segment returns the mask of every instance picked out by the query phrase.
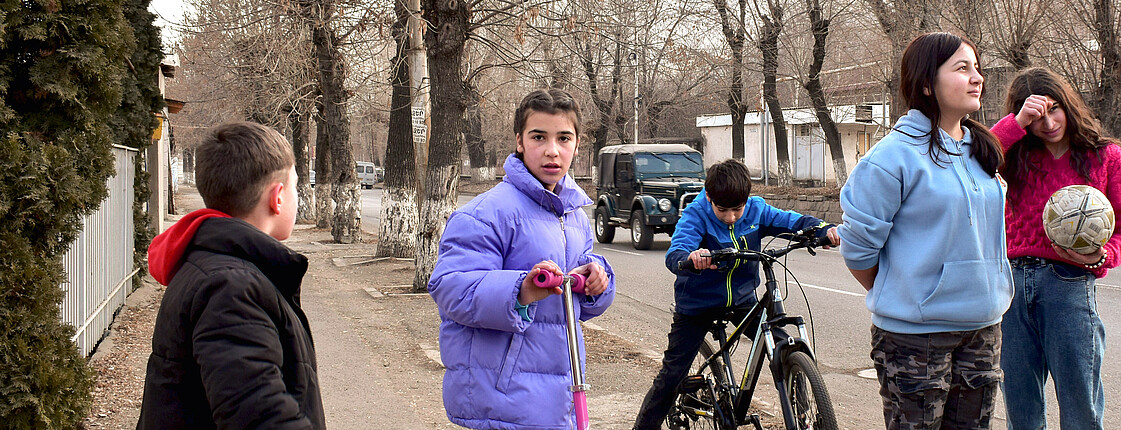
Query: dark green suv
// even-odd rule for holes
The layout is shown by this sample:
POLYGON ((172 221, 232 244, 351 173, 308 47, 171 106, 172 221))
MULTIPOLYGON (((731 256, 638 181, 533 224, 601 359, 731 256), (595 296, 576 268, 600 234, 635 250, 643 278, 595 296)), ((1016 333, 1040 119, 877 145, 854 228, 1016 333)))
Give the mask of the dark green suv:
POLYGON ((604 147, 600 152, 598 160, 599 174, 595 215, 595 231, 598 242, 609 243, 613 241, 616 227, 630 228, 632 243, 635 249, 643 250, 651 248, 654 233, 672 234, 681 210, 697 196, 703 186, 705 175, 701 153, 684 144, 627 144, 604 147))

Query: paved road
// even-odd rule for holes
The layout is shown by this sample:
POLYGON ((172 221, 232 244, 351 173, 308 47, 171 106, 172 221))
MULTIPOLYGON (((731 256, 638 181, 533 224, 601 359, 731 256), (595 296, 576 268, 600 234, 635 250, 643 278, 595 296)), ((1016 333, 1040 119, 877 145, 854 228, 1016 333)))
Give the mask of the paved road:
MULTIPOLYGON (((843 429, 883 429, 881 405, 874 373, 869 370, 870 315, 864 305, 864 291, 849 275, 839 254, 833 250, 823 250, 815 257, 803 252, 792 253, 787 260, 789 281, 797 277, 804 288, 791 287, 785 294, 788 312, 808 316, 806 302, 811 310, 816 343, 816 351, 843 429)), ((673 275, 664 268, 664 254, 669 244, 669 236, 662 234, 656 235, 653 249, 639 252, 631 247, 626 230, 619 229, 614 244, 595 244, 594 250, 610 260, 617 275, 617 298, 611 310, 595 321, 611 332, 645 348, 659 358, 666 345, 666 333, 670 324, 673 301, 673 275)), ((1116 347, 1121 344, 1121 314, 1112 310, 1121 308, 1121 269, 1099 281, 1097 300, 1107 329, 1107 343, 1113 346, 1103 367, 1107 409, 1105 428, 1121 428, 1121 362, 1117 357, 1116 347)), ((363 190, 363 229, 377 232, 381 190, 363 190)), ((1058 429, 1058 414, 1051 391, 1049 426, 1058 429)), ((1004 428, 1003 401, 998 404, 996 428, 1004 428)), ((765 400, 774 396, 768 384, 759 389, 765 400)), ((746 363, 746 348, 739 348, 736 363, 746 363)), ((460 196, 459 205, 469 202, 471 196, 460 196)), ((635 381, 647 387, 650 381, 635 381)), ((761 378, 762 385, 770 378, 761 378)))

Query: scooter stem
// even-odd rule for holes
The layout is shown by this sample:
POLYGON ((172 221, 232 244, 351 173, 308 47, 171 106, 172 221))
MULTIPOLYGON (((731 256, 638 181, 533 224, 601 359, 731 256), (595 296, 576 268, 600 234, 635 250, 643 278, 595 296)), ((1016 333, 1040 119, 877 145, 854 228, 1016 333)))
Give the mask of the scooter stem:
POLYGON ((566 321, 566 331, 568 343, 568 348, 573 384, 570 389, 573 393, 573 399, 577 422, 577 430, 584 430, 588 428, 589 422, 585 390, 587 389, 580 364, 576 327, 577 321, 575 316, 573 300, 573 285, 575 281, 575 276, 565 276, 563 284, 563 299, 566 321))

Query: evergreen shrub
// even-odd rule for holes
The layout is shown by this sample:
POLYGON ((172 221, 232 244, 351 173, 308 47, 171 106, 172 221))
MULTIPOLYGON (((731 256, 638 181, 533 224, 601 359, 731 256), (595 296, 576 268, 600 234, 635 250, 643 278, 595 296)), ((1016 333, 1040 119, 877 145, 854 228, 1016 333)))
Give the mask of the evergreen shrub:
POLYGON ((85 416, 91 399, 92 374, 71 339, 75 330, 60 321, 63 274, 61 258, 82 227, 81 217, 95 210, 107 195, 106 182, 112 171, 110 122, 121 102, 121 81, 134 45, 131 27, 123 14, 123 0, 0 0, 0 424, 6 428, 76 428, 85 416))

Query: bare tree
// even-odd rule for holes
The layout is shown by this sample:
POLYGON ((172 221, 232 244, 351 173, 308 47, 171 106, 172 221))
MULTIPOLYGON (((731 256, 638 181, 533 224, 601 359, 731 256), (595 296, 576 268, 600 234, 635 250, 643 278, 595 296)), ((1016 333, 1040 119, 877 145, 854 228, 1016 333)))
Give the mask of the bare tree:
POLYGON ((295 159, 296 169, 298 177, 297 186, 297 192, 299 196, 299 203, 297 213, 297 222, 313 222, 315 218, 314 205, 312 205, 312 189, 308 180, 310 173, 308 157, 310 138, 310 125, 312 112, 310 108, 306 107, 302 110, 291 110, 288 115, 289 128, 295 159))
POLYGON ((455 205, 455 193, 459 177, 460 156, 464 143, 462 134, 467 97, 463 72, 463 55, 470 31, 471 2, 463 1, 423 0, 424 17, 428 23, 425 39, 431 83, 431 98, 440 102, 432 104, 431 127, 429 144, 428 167, 423 180, 423 195, 420 202, 420 221, 417 240, 417 253, 413 291, 426 291, 428 282, 435 264, 443 226, 455 205))
POLYGON ((1121 8, 1116 4, 1116 0, 1094 0, 1093 5, 1094 17, 1091 26, 1095 33, 1097 45, 1101 58, 1101 62, 1099 74, 1099 84, 1093 102, 1106 131, 1113 136, 1121 136, 1121 116, 1117 115, 1121 108, 1121 48, 1118 37, 1119 30, 1118 26, 1121 25, 1121 8))
POLYGON ((326 121, 324 120, 322 103, 316 102, 317 109, 315 114, 316 134, 316 152, 315 167, 317 178, 315 190, 315 204, 316 224, 317 228, 331 228, 334 203, 331 198, 333 185, 332 179, 333 164, 331 160, 331 155, 330 139, 327 134, 326 121))
POLYGON ((743 99, 744 47, 747 38, 745 24, 747 9, 746 0, 738 0, 738 6, 737 15, 733 16, 729 10, 726 0, 713 0, 720 19, 721 27, 724 38, 731 50, 731 80, 728 92, 727 104, 731 115, 732 137, 732 158, 740 159, 744 158, 744 121, 748 108, 743 99))
POLYGON ((311 31, 315 57, 318 68, 318 81, 321 98, 320 110, 323 123, 323 137, 328 140, 331 158, 331 171, 329 176, 317 176, 317 182, 331 182, 331 196, 335 206, 331 221, 331 231, 333 239, 340 243, 352 243, 358 239, 360 232, 360 201, 359 184, 354 167, 355 161, 350 146, 350 121, 348 113, 349 94, 346 87, 346 64, 340 48, 342 39, 334 26, 338 5, 332 0, 301 0, 300 11, 311 31))
POLYGON ((760 20, 762 21, 759 38, 756 45, 762 54, 763 90, 763 96, 772 122, 775 139, 776 154, 778 161, 778 172, 777 181, 780 186, 786 186, 792 184, 792 173, 786 125, 776 85, 779 62, 778 41, 784 26, 783 18, 784 8, 777 0, 767 0, 767 9, 765 10, 756 5, 760 20))
POLYGON ((838 185, 844 184, 847 180, 847 167, 841 142, 841 135, 829 109, 824 89, 822 85, 820 76, 826 55, 827 39, 829 34, 831 20, 825 17, 820 0, 806 0, 806 4, 813 41, 812 60, 804 87, 808 93, 814 108, 815 114, 824 133, 833 163, 835 178, 838 185))
POLYGON ((922 33, 934 31, 938 28, 941 8, 940 0, 909 1, 905 0, 864 0, 874 14, 891 46, 891 73, 885 83, 887 93, 891 95, 891 116, 893 121, 905 113, 907 108, 899 97, 900 73, 899 68, 903 51, 913 38, 922 33))
POLYGON ((991 7, 980 12, 980 16, 988 18, 985 23, 991 47, 995 56, 1007 62, 1017 71, 1031 66, 1030 50, 1040 33, 1040 29, 1047 20, 1051 19, 1051 5, 1055 2, 1048 0, 988 0, 983 2, 991 7))
POLYGON ((482 118, 481 107, 482 97, 475 82, 466 82, 467 106, 465 111, 466 115, 465 144, 471 171, 470 177, 473 182, 488 182, 494 179, 494 165, 488 165, 486 143, 482 130, 482 118))
POLYGON ((405 0, 395 0, 395 19, 392 30, 396 45, 395 55, 391 60, 392 99, 385 162, 386 175, 382 197, 382 213, 378 246, 376 253, 378 257, 391 256, 405 258, 415 257, 418 214, 416 197, 415 156, 411 122, 408 52, 410 41, 407 29, 409 14, 405 0))

